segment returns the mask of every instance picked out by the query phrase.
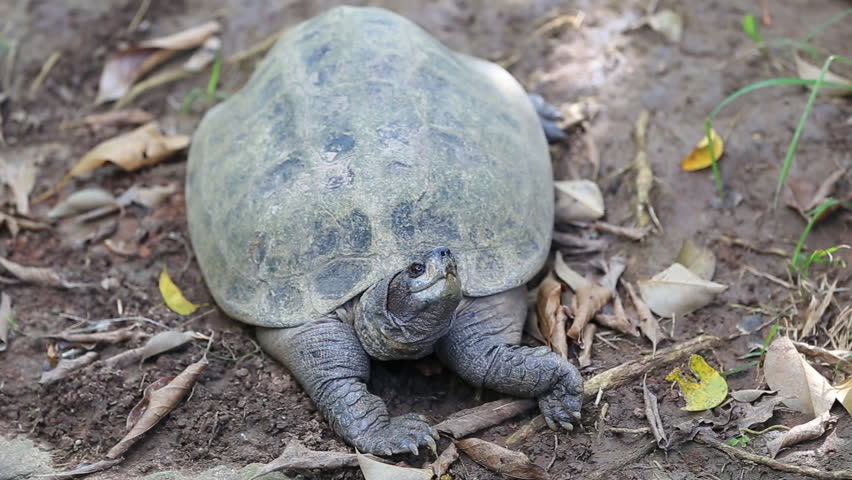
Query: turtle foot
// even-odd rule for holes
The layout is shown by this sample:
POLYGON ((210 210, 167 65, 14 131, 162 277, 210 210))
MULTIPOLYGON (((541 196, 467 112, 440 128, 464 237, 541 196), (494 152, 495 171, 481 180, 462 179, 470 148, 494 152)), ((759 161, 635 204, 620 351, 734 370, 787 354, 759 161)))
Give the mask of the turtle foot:
POLYGON ((560 111, 553 105, 547 102, 541 95, 532 93, 528 96, 538 116, 546 137, 549 143, 556 143, 565 140, 567 137, 566 133, 559 128, 558 124, 562 117, 560 111))
POLYGON ((436 441, 439 437, 437 432, 426 422, 426 418, 418 414, 410 413, 405 415, 394 417, 382 428, 374 429, 367 433, 353 436, 350 441, 356 448, 364 453, 371 453, 376 455, 387 456, 400 453, 411 453, 418 456, 420 447, 425 447, 436 453, 436 441))
POLYGON ((583 393, 581 376, 574 366, 564 361, 564 372, 550 390, 538 397, 539 407, 548 426, 554 431, 561 427, 569 431, 573 430, 573 424, 580 421, 581 415, 580 410, 582 406, 583 393))

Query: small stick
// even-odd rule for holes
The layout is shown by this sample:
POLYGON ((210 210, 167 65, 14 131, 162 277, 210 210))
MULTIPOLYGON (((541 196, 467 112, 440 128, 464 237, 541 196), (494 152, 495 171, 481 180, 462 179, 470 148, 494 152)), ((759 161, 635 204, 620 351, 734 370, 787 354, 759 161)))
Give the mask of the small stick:
POLYGON ((142 0, 141 4, 136 13, 132 19, 128 27, 128 32, 132 32, 136 30, 140 24, 148 10, 151 4, 151 0, 142 0))
POLYGON ((717 449, 725 453, 732 458, 750 462, 765 466, 780 471, 822 479, 852 479, 852 470, 842 470, 826 471, 815 468, 786 463, 764 456, 753 454, 739 448, 733 447, 721 441, 701 433, 695 437, 695 441, 699 442, 717 449))
POLYGON ((225 59, 225 63, 237 63, 262 53, 271 48, 277 41, 289 28, 289 27, 278 31, 266 38, 244 50, 235 53, 225 59))
POLYGON ((35 98, 42 84, 50 72, 60 59, 62 55, 62 51, 54 51, 47 59, 43 65, 39 73, 31 85, 27 95, 31 99, 35 98))

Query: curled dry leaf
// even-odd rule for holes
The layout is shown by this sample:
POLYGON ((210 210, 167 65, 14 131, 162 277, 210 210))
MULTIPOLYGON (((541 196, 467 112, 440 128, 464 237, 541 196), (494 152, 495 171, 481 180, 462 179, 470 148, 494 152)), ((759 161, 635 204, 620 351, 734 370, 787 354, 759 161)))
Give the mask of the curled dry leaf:
POLYGON ((751 403, 757 400, 762 396, 766 394, 776 393, 772 390, 750 389, 744 389, 742 390, 734 391, 730 392, 730 396, 736 401, 742 403, 751 403))
POLYGON ((433 471, 436 478, 440 480, 443 475, 446 474, 450 466, 458 459, 459 455, 458 451, 454 443, 450 443, 449 445, 431 465, 433 471))
POLYGON ((56 272, 50 268, 32 267, 21 265, 4 258, 0 257, 0 265, 18 279, 24 282, 51 287, 68 289, 81 287, 86 285, 66 281, 56 272))
MULTIPOLYGON (((832 350, 817 346, 807 344, 803 342, 793 342, 796 348, 799 352, 816 359, 848 375, 852 375, 852 351, 846 350, 832 350)), ((836 320, 833 325, 839 324, 836 320)))
POLYGON ((47 476, 53 478, 60 477, 58 478, 86 475, 108 469, 120 463, 124 457, 110 460, 103 460, 89 464, 81 464, 71 470, 52 473, 45 475, 36 475, 36 477, 47 476))
MULTIPOLYGON (((710 151, 709 142, 706 134, 704 134, 701 139, 690 153, 682 160, 680 165, 683 170, 688 171, 694 171, 706 168, 712 166, 712 159, 710 151)), ((710 128, 710 137, 712 141, 716 160, 718 161, 724 152, 724 143, 722 139, 715 130, 710 128)))
POLYGON ((726 380, 698 354, 693 354, 690 359, 689 368, 698 379, 698 382, 684 376, 679 368, 675 368, 665 379, 669 381, 676 381, 680 386, 681 392, 687 403, 683 410, 690 411, 702 411, 711 409, 721 404, 727 396, 728 388, 726 380))
POLYGON ((181 291, 174 283, 170 277, 164 266, 159 279, 159 288, 164 301, 169 308, 180 315, 189 315, 195 312, 201 306, 188 301, 184 296, 181 291))
POLYGON ((510 450, 492 443, 479 439, 472 438, 456 441, 456 446, 478 464, 488 469, 511 478, 530 479, 539 479, 544 480, 549 478, 547 472, 541 467, 531 462, 527 456, 521 452, 510 450))
POLYGON ((700 278, 708 281, 712 280, 715 272, 716 264, 715 256, 711 250, 699 247, 689 239, 684 239, 682 245, 675 262, 681 264, 700 278))
POLYGON ((638 241, 643 239, 650 231, 652 227, 648 226, 641 228, 625 227, 605 222, 599 220, 591 224, 592 228, 602 232, 638 241))
POLYGON ((13 313, 11 303, 11 297, 5 292, 0 293, 0 353, 6 350, 8 346, 8 335, 13 317, 13 313))
MULTIPOLYGON (((826 176, 820 185, 816 185, 816 183, 805 179, 789 179, 785 184, 782 196, 783 201, 787 206, 796 210, 806 221, 810 221, 809 212, 824 203, 834 192, 837 184, 844 176, 846 172, 846 168, 841 168, 826 176)), ((842 205, 839 204, 828 208, 815 221, 820 221, 842 205)))
POLYGON ((448 434, 456 438, 460 438, 488 427, 498 424, 533 408, 536 404, 535 400, 523 399, 503 399, 486 403, 476 407, 459 411, 434 426, 435 430, 448 434))
POLYGON ((554 278, 552 274, 548 274, 538 287, 536 306, 539 330, 544 337, 547 345, 566 360, 568 355, 566 332, 566 326, 567 316, 561 302, 561 293, 566 290, 566 286, 554 278))
POLYGON ((138 79, 179 52, 200 46, 209 38, 220 31, 221 27, 217 22, 209 22, 176 34, 146 41, 134 47, 118 51, 108 58, 100 77, 98 97, 95 103, 100 103, 121 98, 138 79))
POLYGON ((769 388, 779 392, 779 396, 783 398, 783 403, 789 407, 805 414, 810 418, 814 418, 830 410, 837 396, 837 392, 823 376, 813 367, 806 360, 797 350, 792 341, 786 337, 778 337, 769 346, 764 361, 764 373, 769 388))
POLYGON ((140 363, 148 358, 178 347, 188 342, 193 338, 198 338, 197 334, 191 332, 169 331, 159 333, 150 339, 144 346, 132 349, 113 356, 104 360, 109 367, 115 369, 122 368, 135 363, 140 363))
POLYGON ((585 221, 592 221, 601 218, 605 212, 603 197, 597 183, 587 180, 554 181, 556 193, 555 215, 557 220, 562 222, 585 221))
POLYGON ((116 200, 111 193, 99 188, 90 188, 81 190, 73 193, 63 200, 56 204, 47 214, 49 219, 57 219, 75 215, 106 206, 116 205, 116 200))
POLYGON ((741 416, 736 421, 737 429, 751 428, 752 426, 761 424, 767 421, 774 415, 774 411, 778 404, 782 402, 783 398, 775 396, 765 398, 753 405, 744 405, 741 416))
POLYGON ((281 455, 271 462, 258 470, 249 480, 254 480, 270 473, 278 471, 289 472, 299 472, 309 470, 328 470, 349 467, 355 467, 359 466, 357 455, 349 453, 329 451, 317 451, 309 450, 296 440, 290 440, 281 455))
POLYGON ((803 424, 795 426, 778 437, 768 441, 766 444, 770 457, 775 458, 780 450, 784 448, 796 445, 800 443, 818 438, 824 434, 828 425, 832 420, 830 412, 826 411, 815 418, 803 424))
POLYGON ((578 358, 578 361, 580 368, 588 367, 591 363, 592 346, 596 329, 596 325, 593 323, 589 323, 583 328, 581 338, 582 350, 578 358))
POLYGON ((147 187, 142 187, 134 185, 122 194, 117 201, 121 206, 127 206, 133 203, 149 208, 154 208, 171 196, 177 191, 177 185, 172 183, 164 185, 147 187))
MULTIPOLYGON (((828 70, 823 77, 823 81, 844 85, 847 87, 822 85, 817 93, 835 96, 847 96, 852 95, 852 81, 828 70)), ((796 53, 794 59, 798 75, 801 79, 808 80, 818 80, 822 69, 804 60, 796 53)))
POLYGON ((388 479, 399 480, 430 480, 433 475, 432 469, 420 469, 400 466, 384 463, 375 457, 357 453, 357 459, 358 463, 364 476, 365 480, 384 480, 388 479))
POLYGON ((679 263, 674 263, 670 267, 654 276, 650 279, 637 281, 642 298, 653 312, 663 317, 682 316, 701 308, 713 301, 716 296, 726 290, 727 286, 702 279, 679 263))
POLYGON ((153 391, 161 389, 170 383, 175 377, 170 376, 161 378, 153 382, 146 387, 143 393, 143 397, 131 410, 126 419, 126 428, 131 429, 139 420, 150 404, 150 396, 153 391))
POLYGON ((65 378, 75 371, 84 367, 94 362, 98 357, 98 352, 89 352, 77 358, 70 360, 66 359, 60 360, 56 367, 51 370, 44 372, 38 382, 43 385, 48 385, 65 378))
POLYGON ((583 348, 581 332, 592 317, 611 299, 613 292, 610 288, 597 284, 592 285, 578 289, 571 301, 571 309, 574 319, 570 327, 567 332, 567 336, 571 338, 583 348))
POLYGON ((647 17, 646 21, 648 26, 655 31, 663 35, 670 43, 679 43, 683 33, 683 19, 679 14, 669 9, 663 9, 656 13, 647 17))
POLYGON ((647 388, 646 377, 645 377, 642 384, 646 419, 648 420, 651 431, 654 436, 659 448, 666 449, 669 445, 669 441, 665 432, 660 415, 656 396, 647 388))
POLYGON ((65 333, 51 334, 44 336, 47 338, 57 339, 72 343, 83 344, 113 344, 122 342, 132 338, 135 334, 134 330, 135 326, 130 326, 112 331, 89 333, 65 333))
POLYGON ((177 406, 190 390, 208 363, 206 357, 186 367, 181 373, 165 386, 159 389, 151 391, 147 408, 133 427, 121 440, 107 452, 107 458, 114 459, 123 455, 131 446, 137 442, 142 435, 154 426, 173 409, 177 406))
POLYGON ((638 327, 638 323, 633 316, 629 316, 624 308, 620 295, 616 293, 613 297, 613 310, 611 314, 601 313, 596 314, 595 321, 602 326, 636 337, 641 336, 638 327))
POLYGON ((98 145, 84 155, 70 171, 62 178, 58 184, 37 198, 34 202, 39 202, 53 195, 72 178, 90 173, 107 163, 112 163, 126 171, 134 171, 144 167, 154 165, 168 158, 189 145, 190 137, 183 135, 167 136, 162 133, 157 122, 151 122, 130 132, 117 136, 98 145))
POLYGON ((554 273, 574 291, 576 292, 582 288, 589 288, 594 284, 569 267, 562 256, 561 252, 557 251, 555 255, 554 266, 554 273))
POLYGON ((653 353, 656 353, 656 349, 659 342, 667 337, 661 328, 659 323, 643 300, 636 293, 635 288, 628 282, 624 282, 627 290, 639 318, 639 329, 645 337, 649 339, 652 343, 653 353))
POLYGON ((25 216, 29 215, 29 195, 35 183, 38 166, 43 161, 43 155, 38 155, 33 151, 28 149, 16 156, 8 160, 0 156, 0 166, 2 170, 0 173, 2 180, 11 190, 15 203, 17 212, 21 215, 25 216))
POLYGON ((836 393, 837 399, 852 416, 852 378, 849 378, 844 382, 836 387, 836 393))

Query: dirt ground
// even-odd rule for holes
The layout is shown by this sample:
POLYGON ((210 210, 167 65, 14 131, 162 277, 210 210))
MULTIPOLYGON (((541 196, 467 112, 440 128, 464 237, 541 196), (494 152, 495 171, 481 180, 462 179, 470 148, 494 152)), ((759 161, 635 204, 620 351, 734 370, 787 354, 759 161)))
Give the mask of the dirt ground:
MULTIPOLYGON (((763 319, 797 322, 810 297, 748 272, 746 266, 786 279, 788 259, 720 241, 721 236, 740 238, 757 246, 792 251, 805 222, 789 208, 772 209, 772 194, 787 145, 807 99, 807 90, 794 86, 765 89, 742 98, 724 110, 716 124, 726 141, 726 155, 720 163, 723 181, 743 198, 734 208, 717 208, 710 170, 687 174, 677 165, 701 135, 704 117, 731 92, 752 82, 778 75, 739 28, 744 13, 760 13, 759 1, 661 0, 658 8, 672 8, 685 18, 684 38, 676 45, 648 28, 634 28, 647 3, 540 0, 370 1, 409 16, 455 50, 494 60, 518 59, 508 68, 530 90, 540 92, 556 105, 591 98, 601 109, 585 129, 574 130, 567 145, 553 149, 558 177, 589 176, 587 134, 593 138, 600 155, 600 183, 610 223, 631 224, 635 192, 632 172, 620 173, 634 158, 633 125, 641 110, 649 110, 648 154, 657 181, 651 198, 664 231, 634 243, 607 236, 611 246, 599 254, 567 258, 580 268, 591 259, 622 253, 628 258, 627 281, 648 277, 670 264, 685 237, 713 249, 719 261, 715 281, 731 286, 709 306, 664 327, 672 335, 661 348, 707 333, 730 336, 749 309, 762 308, 763 319), (536 32, 549 18, 581 12, 586 16, 581 24, 536 32)), ((39 336, 73 326, 61 313, 93 319, 141 315, 171 327, 217 333, 207 367, 190 397, 131 449, 121 465, 89 478, 132 478, 167 470, 193 475, 221 464, 235 467, 272 461, 292 438, 312 449, 350 451, 325 424, 314 405, 283 367, 256 349, 251 330, 209 306, 185 318, 164 307, 157 286, 158 273, 167 265, 189 300, 213 303, 189 248, 183 193, 185 153, 165 163, 132 174, 109 168, 67 185, 59 197, 86 186, 100 186, 118 195, 132 185, 176 184, 179 191, 154 210, 137 207, 82 227, 63 221, 50 230, 0 235, 0 255, 22 264, 52 267, 90 288, 62 290, 18 284, 3 287, 13 300, 17 328, 7 351, 0 353, 0 433, 31 439, 50 453, 57 470, 98 459, 125 434, 125 418, 147 384, 160 377, 174 375, 201 356, 203 342, 161 355, 139 366, 115 371, 96 363, 69 379, 44 388, 36 382, 46 365, 47 340, 39 336), (132 247, 134 253, 123 257, 103 246, 106 239, 132 247)), ((5 145, 0 144, 0 155, 33 155, 50 150, 37 175, 33 197, 49 188, 86 150, 123 130, 58 127, 91 111, 104 58, 120 45, 179 31, 214 18, 221 20, 224 56, 244 49, 284 28, 338 4, 332 1, 299 1, 153 0, 138 30, 127 31, 140 1, 10 0, 0 3, 0 39, 16 39, 18 47, 9 99, 0 104, 5 145), (58 49, 64 53, 35 97, 26 93, 47 57, 58 49)), ((800 477, 732 459, 708 446, 689 441, 667 452, 657 450, 616 471, 607 470, 651 438, 609 433, 606 427, 646 427, 640 381, 603 394, 600 403, 583 408, 583 428, 571 434, 543 430, 514 446, 558 478, 591 478, 597 473, 635 479, 771 479, 800 477)), ((374 363, 371 390, 385 398, 393 415, 417 410, 437 422, 459 410, 501 397, 491 391, 476 392, 446 370, 428 377, 416 362, 374 363)), ((840 166, 852 167, 852 103, 820 96, 804 132, 790 178, 820 179, 840 166)), ((201 103, 182 114, 181 102, 192 89, 206 85, 206 73, 146 92, 132 104, 157 116, 167 130, 190 135, 205 111, 201 103)), ((799 38, 851 5, 843 0, 768 1, 773 23, 764 36, 799 38)), ((587 376, 651 352, 647 340, 607 333, 608 343, 596 342, 587 376)), ((647 376, 648 387, 659 397, 662 420, 668 427, 692 418, 660 369, 647 376)), ((852 213, 841 210, 815 227, 807 247, 823 248, 851 241, 852 213)), ((820 448, 821 438, 781 454, 801 464, 831 470, 852 468, 852 449, 831 451, 818 457, 799 454, 820 448)), ((745 335, 704 356, 720 370, 734 368, 750 345, 745 335)), ((840 55, 851 57, 849 17, 820 35, 816 43, 840 55)), ((832 316, 852 298, 849 269, 818 267, 810 278, 839 278, 832 316)), ((253 70, 257 58, 223 67, 220 90, 235 92, 253 70)), ((474 480, 503 478, 463 456, 449 471, 453 478, 474 480)), ((529 413, 474 435, 498 443, 534 417, 529 413)), ((728 377, 731 390, 756 387, 754 369, 728 377)), ((356 479, 362 475, 353 469, 318 474, 317 479, 356 479)), ((771 423, 800 424, 798 413, 781 408, 771 423)), ((844 414, 833 435, 849 444, 852 426, 844 414)), ((103 357, 145 342, 143 338, 100 349, 103 357)), ((394 458, 417 467, 432 460, 425 454, 394 458)), ((32 217, 42 218, 57 198, 33 207, 32 217)), ((747 448, 764 455, 763 440, 756 436, 747 448)), ((143 322, 139 330, 151 335, 160 329, 143 322)), ((838 187, 849 189, 850 175, 838 187)))

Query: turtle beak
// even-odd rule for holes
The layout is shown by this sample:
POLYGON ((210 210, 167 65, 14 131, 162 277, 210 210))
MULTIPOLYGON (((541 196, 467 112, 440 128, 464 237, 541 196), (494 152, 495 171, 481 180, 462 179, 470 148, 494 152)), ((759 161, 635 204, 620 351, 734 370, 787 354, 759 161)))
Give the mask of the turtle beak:
POLYGON ((434 262, 442 273, 442 278, 445 278, 450 275, 457 276, 457 267, 455 259, 450 250, 445 247, 440 247, 433 250, 428 256, 428 262, 434 262))

